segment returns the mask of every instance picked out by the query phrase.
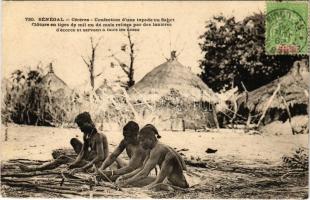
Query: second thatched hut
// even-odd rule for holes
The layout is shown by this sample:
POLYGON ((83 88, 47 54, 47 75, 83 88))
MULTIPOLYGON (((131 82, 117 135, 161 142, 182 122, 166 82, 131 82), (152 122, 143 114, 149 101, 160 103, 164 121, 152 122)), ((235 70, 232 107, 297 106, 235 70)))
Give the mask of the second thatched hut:
POLYGON ((189 68, 182 65, 177 59, 174 52, 171 53, 171 58, 164 63, 156 67, 150 72, 145 75, 139 82, 129 89, 128 93, 133 102, 135 107, 143 117, 147 118, 146 121, 151 122, 161 129, 177 130, 194 129, 202 129, 216 127, 217 125, 216 113, 214 104, 218 101, 216 94, 196 75, 189 68))
POLYGON ((252 120, 259 125, 263 123, 264 124, 279 120, 283 122, 287 120, 291 121, 291 118, 298 115, 308 115, 309 95, 309 82, 310 76, 307 59, 295 62, 291 70, 285 75, 271 82, 270 83, 248 93, 244 92, 242 96, 238 100, 239 110, 248 112, 253 115, 259 116, 257 118, 252 120))

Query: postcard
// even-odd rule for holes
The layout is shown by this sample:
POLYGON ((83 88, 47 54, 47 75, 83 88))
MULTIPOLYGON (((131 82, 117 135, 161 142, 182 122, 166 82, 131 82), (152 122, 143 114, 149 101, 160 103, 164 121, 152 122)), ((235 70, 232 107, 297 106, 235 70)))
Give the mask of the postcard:
POLYGON ((32 197, 49 198, 115 198, 224 199, 228 198, 247 199, 293 199, 308 198, 309 126, 309 22, 308 1, 3 1, 2 30, 1 109, 1 196, 20 198, 32 197))

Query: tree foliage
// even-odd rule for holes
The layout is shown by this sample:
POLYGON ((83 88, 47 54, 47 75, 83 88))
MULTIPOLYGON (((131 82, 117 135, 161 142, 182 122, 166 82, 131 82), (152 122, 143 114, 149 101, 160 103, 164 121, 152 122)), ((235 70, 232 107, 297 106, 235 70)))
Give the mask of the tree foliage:
POLYGON ((201 49, 204 54, 204 58, 200 62, 200 68, 203 70, 200 76, 205 83, 215 91, 231 88, 232 85, 237 86, 243 91, 242 82, 248 90, 253 90, 287 73, 295 61, 303 58, 306 56, 286 55, 265 55, 265 15, 261 13, 257 13, 247 17, 240 21, 238 21, 233 17, 216 16, 207 22, 205 26, 206 30, 204 34, 199 37, 204 41, 200 45, 201 49))

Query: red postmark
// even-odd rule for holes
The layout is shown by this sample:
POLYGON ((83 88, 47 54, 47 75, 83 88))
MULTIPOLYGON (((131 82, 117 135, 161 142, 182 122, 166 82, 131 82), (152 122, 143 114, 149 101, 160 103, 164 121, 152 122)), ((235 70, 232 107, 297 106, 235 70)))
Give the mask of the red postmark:
POLYGON ((276 53, 279 54, 297 54, 299 49, 299 46, 298 45, 282 44, 281 45, 277 45, 276 49, 276 53))

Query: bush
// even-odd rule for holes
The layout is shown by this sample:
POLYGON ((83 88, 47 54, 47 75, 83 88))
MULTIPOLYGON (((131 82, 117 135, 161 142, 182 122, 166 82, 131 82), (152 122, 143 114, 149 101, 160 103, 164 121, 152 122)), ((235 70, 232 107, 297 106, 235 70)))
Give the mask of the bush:
POLYGON ((283 156, 282 158, 284 166, 294 169, 302 169, 306 171, 308 170, 309 160, 309 156, 308 149, 302 148, 298 148, 293 154, 289 156, 287 155, 283 156))

